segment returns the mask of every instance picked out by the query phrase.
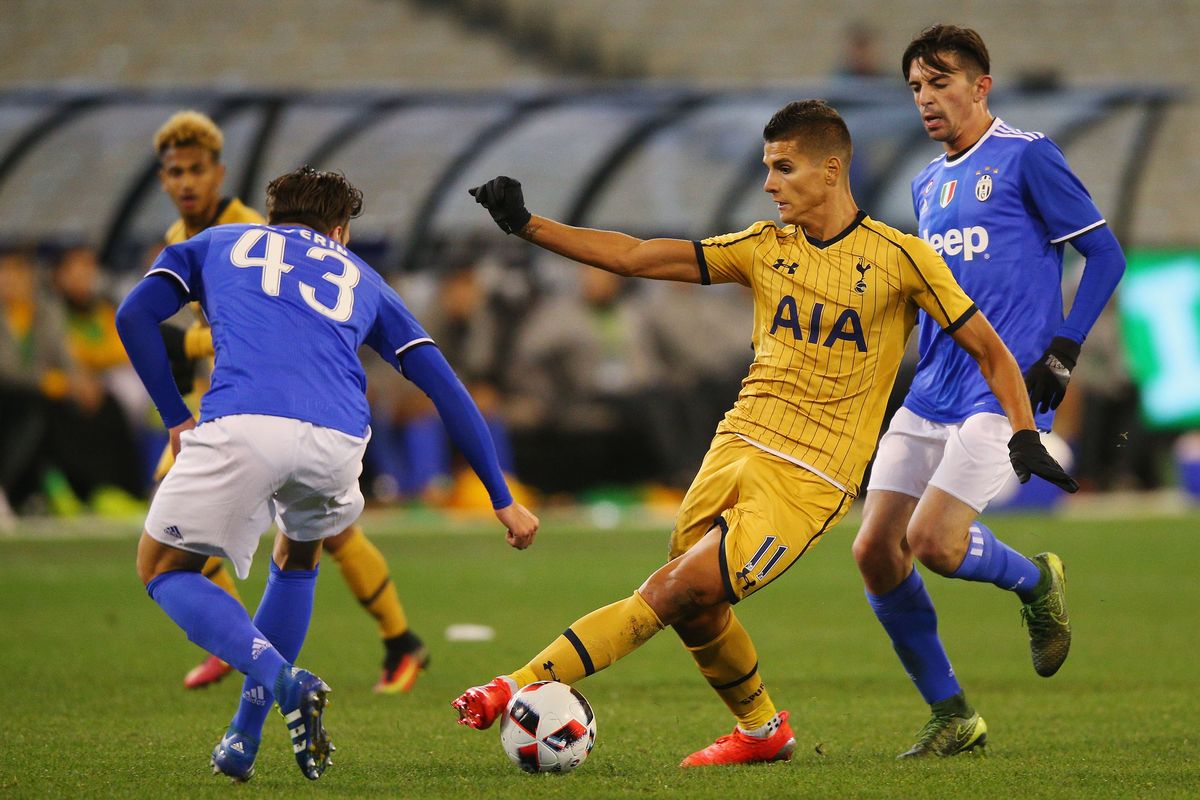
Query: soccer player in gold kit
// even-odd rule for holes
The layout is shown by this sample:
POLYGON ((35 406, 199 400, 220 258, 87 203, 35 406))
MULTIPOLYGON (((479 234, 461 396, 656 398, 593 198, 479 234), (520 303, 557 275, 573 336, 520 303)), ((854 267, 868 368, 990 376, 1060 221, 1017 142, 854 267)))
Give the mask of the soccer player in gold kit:
MULTIPOLYGON (((162 187, 181 215, 164 236, 167 245, 183 242, 211 226, 236 223, 265 223, 264 217, 237 199, 220 195, 226 168, 221 161, 224 134, 210 118, 196 111, 182 111, 172 116, 156 133, 153 144, 160 160, 159 179, 162 187)), ((376 619, 385 650, 383 672, 374 689, 381 693, 407 692, 429 660, 427 649, 410 628, 383 556, 356 522, 338 535, 325 540, 323 545, 335 560, 349 588, 365 609, 376 619)), ((211 330, 201 318, 169 347, 174 357, 191 360, 211 358, 214 353, 211 330)), ((185 676, 185 687, 198 688, 218 681, 233 669, 212 654, 185 676)), ((213 557, 204 565, 203 574, 231 595, 240 600, 236 587, 221 558, 213 557)), ((160 480, 174 461, 168 446, 155 477, 160 480)))
MULTIPOLYGON (((628 597, 583 616, 520 670, 468 690, 453 702, 463 725, 489 728, 518 687, 546 679, 572 684, 624 657, 668 625, 674 627, 705 678, 737 718, 735 731, 683 760, 682 767, 789 760, 796 743, 785 711, 778 711, 759 673, 756 649, 731 607, 776 579, 846 513, 874 449, 886 402, 919 307, 924 310, 976 360, 1016 432, 1033 430, 1034 422, 1021 371, 995 332, 929 244, 871 218, 858 209, 849 188, 851 137, 839 114, 822 101, 793 102, 776 113, 764 130, 765 190, 777 204, 781 223, 761 221, 742 231, 695 242, 671 239, 640 240, 620 233, 570 227, 526 211, 519 182, 501 176, 471 191, 503 229, 562 256, 621 275, 707 284, 736 281, 751 288, 754 298, 754 359, 735 406, 725 416, 679 511, 666 563, 628 597)), ((1031 472, 1060 483, 1071 480, 1035 439, 1015 435, 1009 447, 1014 469, 1025 480, 1031 472)))

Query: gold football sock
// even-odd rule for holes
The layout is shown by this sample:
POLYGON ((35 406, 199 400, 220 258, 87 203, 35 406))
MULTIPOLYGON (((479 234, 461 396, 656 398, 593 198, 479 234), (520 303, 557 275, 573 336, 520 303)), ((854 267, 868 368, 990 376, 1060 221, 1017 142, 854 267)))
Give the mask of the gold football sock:
POLYGON ((408 630, 408 622, 394 585, 389 576, 387 563, 380 551, 364 534, 360 526, 356 524, 349 529, 345 539, 331 554, 338 566, 346 583, 359 602, 377 620, 381 638, 386 639, 398 636, 408 630))
POLYGON ((663 628, 661 621, 639 593, 635 592, 630 597, 591 612, 574 623, 528 664, 511 675, 519 688, 540 680, 555 680, 570 684, 605 668, 636 649, 651 638, 663 628))
POLYGON ((202 569, 202 574, 224 591, 240 602, 242 601, 233 579, 229 572, 225 567, 222 558, 214 556, 209 558, 205 563, 202 569))
POLYGON ((745 731, 752 731, 762 726, 775 716, 776 711, 758 671, 758 661, 756 649, 746 630, 730 609, 729 622, 723 631, 713 640, 699 647, 687 647, 705 678, 737 718, 739 726, 745 731))

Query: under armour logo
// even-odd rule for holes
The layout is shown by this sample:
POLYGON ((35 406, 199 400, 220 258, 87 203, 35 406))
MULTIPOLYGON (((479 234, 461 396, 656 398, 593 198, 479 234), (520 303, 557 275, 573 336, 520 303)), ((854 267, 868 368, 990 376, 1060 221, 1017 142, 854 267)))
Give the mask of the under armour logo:
POLYGON ((552 680, 558 681, 558 679, 554 669, 553 661, 549 660, 542 665, 543 669, 547 671, 550 675, 552 680))
POLYGON ((750 577, 751 566, 747 564, 747 567, 737 572, 735 576, 736 579, 742 582, 741 588, 744 593, 756 585, 758 582, 750 577))
POLYGON ((779 258, 771 265, 774 269, 779 270, 786 269, 789 275, 793 275, 798 268, 799 264, 794 262, 786 264, 783 258, 779 258))

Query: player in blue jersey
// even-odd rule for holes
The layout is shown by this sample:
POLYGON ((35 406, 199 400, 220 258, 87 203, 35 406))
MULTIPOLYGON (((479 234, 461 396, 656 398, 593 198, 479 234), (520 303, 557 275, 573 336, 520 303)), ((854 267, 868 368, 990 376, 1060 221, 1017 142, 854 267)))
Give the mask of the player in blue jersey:
POLYGON ((521 550, 533 542, 539 520, 512 500, 484 420, 434 343, 382 277, 348 250, 349 220, 361 212, 362 196, 342 175, 303 168, 275 179, 267 188, 268 223, 216 226, 165 250, 118 310, 118 328, 132 361, 168 427, 177 460, 155 495, 138 548, 137 569, 150 595, 192 640, 248 676, 239 709, 212 755, 213 771, 243 782, 251 777, 267 711, 276 701, 287 723, 297 762, 306 778, 321 776, 333 748, 321 722, 329 687, 314 674, 293 666, 308 630, 322 540, 346 529, 364 508, 358 480, 369 432, 364 373, 356 352, 365 342, 430 396, 454 439, 484 483, 511 545, 521 550), (191 299, 199 302, 211 323, 216 354, 211 389, 203 398, 197 425, 175 386, 158 326, 191 299), (278 526, 269 580, 253 622, 239 603, 199 572, 210 555, 228 557, 240 578, 245 578, 260 537, 274 519, 278 526))
MULTIPOLYGON (((920 235, 945 259, 959 283, 978 304, 1022 367, 1039 429, 1048 432, 1087 333, 1109 299, 1125 268, 1122 250, 1081 182, 1071 171, 1058 147, 1042 134, 1021 131, 992 116, 987 105, 992 82, 988 52, 979 34, 969 29, 940 25, 925 30, 906 48, 901 65, 927 133, 946 150, 918 175, 911 186, 920 235), (1064 245, 1070 242, 1087 260, 1074 305, 1064 320, 1061 284, 1064 245)), ((912 559, 947 577, 990 583, 1019 595, 1036 672, 1053 676, 1067 657, 1071 637, 1062 562, 1053 552, 1027 557, 1006 546, 977 518, 1004 483, 1010 467, 1008 445, 1031 447, 1039 442, 1036 430, 1013 432, 974 362, 922 311, 920 322, 920 359, 913 386, 880 442, 854 552, 871 605, 933 715, 904 757, 953 755, 983 745, 987 725, 967 701, 938 636, 935 610, 912 559)))

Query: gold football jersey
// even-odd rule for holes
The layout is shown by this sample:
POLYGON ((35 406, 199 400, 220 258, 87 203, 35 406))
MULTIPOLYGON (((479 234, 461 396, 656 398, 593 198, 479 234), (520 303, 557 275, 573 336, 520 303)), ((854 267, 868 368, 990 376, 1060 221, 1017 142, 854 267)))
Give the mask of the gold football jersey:
POLYGON ((176 220, 169 228, 164 236, 165 244, 170 245, 180 243, 205 229, 218 225, 242 223, 265 223, 265 218, 255 210, 245 205, 238 198, 223 198, 218 206, 215 216, 203 229, 188 232, 182 219, 176 220))
POLYGON ((852 225, 828 242, 810 239, 799 228, 762 220, 741 232, 708 238, 695 244, 703 283, 738 282, 751 288, 754 298, 753 361, 736 402, 717 429, 738 434, 759 446, 811 470, 854 496, 875 447, 885 408, 919 307, 950 333, 978 310, 929 244, 860 213, 852 225))

